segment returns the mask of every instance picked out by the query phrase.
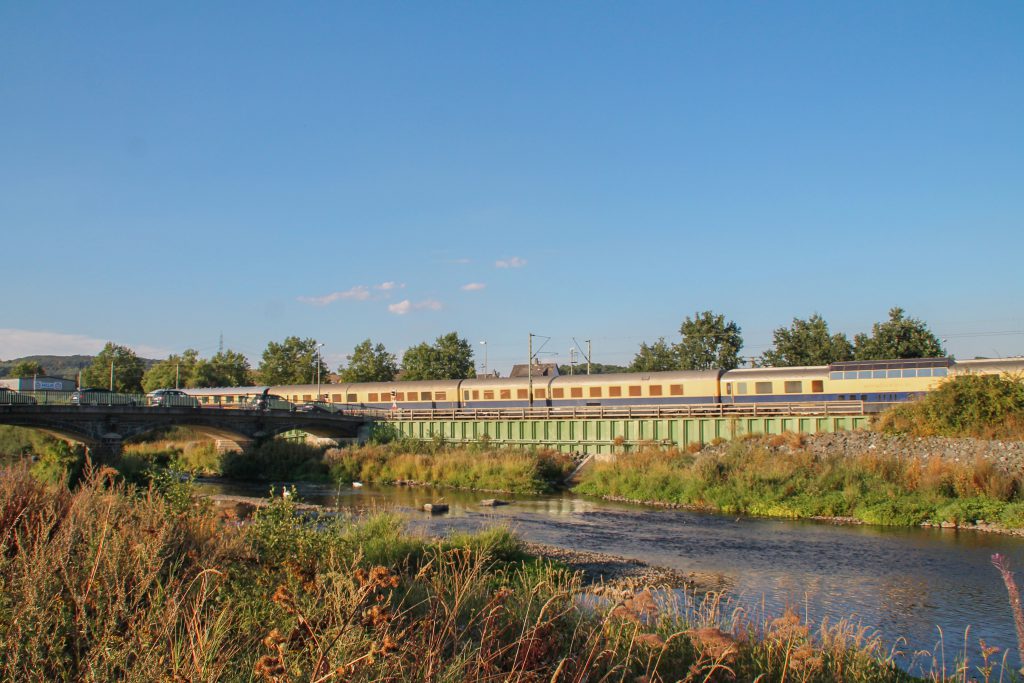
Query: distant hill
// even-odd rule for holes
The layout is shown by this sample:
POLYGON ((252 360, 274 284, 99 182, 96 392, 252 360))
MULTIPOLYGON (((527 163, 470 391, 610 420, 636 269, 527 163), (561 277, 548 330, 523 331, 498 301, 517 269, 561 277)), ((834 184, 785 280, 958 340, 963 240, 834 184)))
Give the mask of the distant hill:
MULTIPOLYGON (((14 366, 23 361, 34 361, 40 363, 48 376, 59 377, 70 379, 77 377, 78 372, 91 364, 94 356, 83 355, 58 356, 54 355, 34 355, 4 361, 0 359, 0 377, 9 377, 14 366)), ((153 359, 140 358, 147 368, 160 361, 153 359)))

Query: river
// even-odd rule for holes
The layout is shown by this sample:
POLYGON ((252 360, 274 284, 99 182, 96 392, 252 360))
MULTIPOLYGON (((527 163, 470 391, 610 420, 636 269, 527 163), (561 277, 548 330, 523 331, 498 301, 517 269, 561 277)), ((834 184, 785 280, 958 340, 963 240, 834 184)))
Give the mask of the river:
MULTIPOLYGON (((1008 661, 1019 668, 1014 625, 1005 588, 990 559, 993 552, 1007 555, 1013 568, 1024 571, 1024 538, 950 529, 904 529, 728 516, 608 502, 567 493, 543 496, 495 494, 402 487, 341 488, 303 483, 295 485, 303 501, 344 509, 391 509, 407 515, 411 529, 439 536, 452 529, 472 530, 498 524, 509 526, 526 540, 581 550, 609 553, 708 577, 748 607, 778 615, 790 604, 814 623, 851 618, 908 654, 899 661, 908 666, 912 651, 935 651, 942 629, 946 661, 951 664, 963 649, 966 628, 972 660, 976 659, 978 639, 1012 652, 1008 661), (419 510, 423 503, 441 500, 451 506, 448 514, 432 516, 419 510), (495 508, 481 507, 478 501, 497 495, 513 504, 495 508)), ((202 492, 262 497, 268 493, 269 485, 218 481, 198 482, 202 492)))

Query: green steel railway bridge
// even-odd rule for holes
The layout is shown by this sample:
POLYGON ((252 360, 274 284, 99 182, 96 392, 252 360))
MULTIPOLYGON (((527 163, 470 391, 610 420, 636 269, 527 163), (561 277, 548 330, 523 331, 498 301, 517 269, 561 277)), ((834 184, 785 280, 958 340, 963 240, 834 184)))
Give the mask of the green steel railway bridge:
POLYGON ((397 435, 420 440, 442 440, 447 443, 486 443, 496 446, 537 447, 598 455, 629 451, 644 445, 685 447, 752 434, 833 432, 867 427, 872 415, 861 401, 799 403, 699 404, 672 406, 483 409, 377 410, 341 404, 317 403, 267 410, 198 406, 194 404, 149 406, 142 395, 108 394, 83 406, 72 401, 70 393, 38 392, 0 399, 0 423, 38 429, 63 438, 85 443, 98 458, 117 457, 124 441, 166 426, 188 426, 219 441, 226 448, 285 434, 353 441, 368 439, 374 424, 387 423, 397 435))

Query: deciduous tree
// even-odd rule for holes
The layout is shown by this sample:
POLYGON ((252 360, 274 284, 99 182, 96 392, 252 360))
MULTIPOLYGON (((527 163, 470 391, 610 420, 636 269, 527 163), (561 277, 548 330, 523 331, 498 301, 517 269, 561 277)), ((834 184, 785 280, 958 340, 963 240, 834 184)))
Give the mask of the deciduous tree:
POLYGON ((307 384, 315 381, 318 363, 319 363, 321 376, 326 376, 328 369, 317 353, 318 342, 313 338, 301 339, 295 336, 289 336, 281 343, 269 342, 264 352, 257 372, 262 383, 268 385, 291 384, 307 384))
POLYGON ((143 376, 142 383, 143 390, 148 392, 163 388, 191 386, 189 383, 198 360, 198 352, 194 349, 189 349, 180 354, 172 354, 165 360, 155 364, 148 369, 143 376))
POLYGON ((100 353, 96 356, 88 367, 82 371, 81 378, 82 386, 89 386, 97 388, 110 388, 112 368, 113 365, 113 390, 117 392, 140 392, 142 388, 141 381, 144 374, 144 364, 130 348, 108 342, 100 353))
POLYGON ((629 368, 633 372, 647 372, 676 370, 679 366, 679 360, 675 350, 662 336, 658 341, 650 345, 645 342, 641 343, 640 349, 629 368))
POLYGON ((366 339, 355 347, 347 365, 339 367, 338 372, 343 382, 373 382, 392 381, 398 371, 397 357, 393 354, 388 352, 382 342, 374 345, 370 339, 366 339))
POLYGON ((248 360, 244 354, 230 350, 225 350, 217 353, 209 359, 199 360, 193 369, 187 386, 196 388, 215 387, 230 387, 250 385, 254 382, 253 374, 248 360))
POLYGON ((462 379, 475 377, 475 372, 472 347, 467 340, 459 338, 455 331, 439 337, 432 346, 424 342, 407 350, 403 356, 402 362, 403 380, 450 379, 462 379))
POLYGON ((774 346, 761 356, 761 365, 779 367, 828 365, 833 362, 850 360, 853 356, 853 347, 846 335, 841 333, 830 335, 827 323, 819 314, 815 313, 807 320, 794 318, 791 327, 780 327, 774 331, 774 346))
POLYGON ((15 378, 32 377, 46 374, 44 367, 38 361, 30 360, 21 360, 11 368, 9 375, 15 378))
POLYGON ((674 347, 679 361, 678 368, 682 370, 733 369, 740 365, 739 353, 743 344, 740 327, 734 321, 726 321, 723 315, 716 314, 711 311, 695 313, 693 318, 687 317, 681 325, 680 330, 682 337, 681 342, 674 347))
POLYGON ((874 324, 871 336, 860 334, 855 336, 854 356, 858 360, 870 360, 939 357, 945 356, 946 352, 938 338, 931 332, 923 321, 906 316, 902 308, 896 307, 889 310, 889 321, 874 324))

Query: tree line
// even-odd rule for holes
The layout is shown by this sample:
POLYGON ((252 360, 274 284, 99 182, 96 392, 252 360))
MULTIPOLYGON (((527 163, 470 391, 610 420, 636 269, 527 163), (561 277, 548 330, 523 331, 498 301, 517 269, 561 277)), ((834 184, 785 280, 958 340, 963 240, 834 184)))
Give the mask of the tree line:
MULTIPOLYGON (((149 366, 128 347, 109 342, 81 373, 81 385, 127 392, 149 391, 171 387, 198 388, 225 386, 307 384, 329 380, 330 372, 319 351, 320 344, 315 339, 290 336, 280 342, 269 342, 256 369, 243 353, 224 349, 205 359, 193 348, 149 366)), ((838 361, 945 356, 945 348, 923 321, 907 316, 903 308, 891 308, 888 320, 874 324, 871 333, 856 334, 851 342, 844 333, 832 334, 827 323, 817 312, 805 320, 794 317, 791 325, 774 330, 772 347, 751 361, 753 365, 782 367, 827 364, 838 361)), ((739 325, 712 311, 704 311, 685 318, 680 327, 680 341, 671 344, 663 337, 650 344, 643 342, 629 367, 591 363, 592 373, 629 371, 640 372, 683 370, 731 369, 741 366, 743 341, 739 325)), ((438 337, 433 343, 423 342, 406 350, 401 361, 382 344, 367 339, 357 345, 337 371, 338 379, 343 383, 405 380, 462 379, 475 377, 473 346, 454 331, 438 337)), ((36 361, 24 361, 13 367, 12 376, 44 375, 46 370, 36 361)), ((559 366, 560 373, 568 374, 569 366, 559 366)))
MULTIPOLYGON (((908 316, 901 307, 890 308, 888 320, 873 324, 871 334, 857 333, 852 341, 843 333, 832 334, 825 319, 816 313, 805 320, 794 317, 791 325, 773 330, 773 346, 759 356, 750 359, 753 366, 768 367, 818 366, 840 361, 940 357, 947 355, 941 342, 923 321, 908 316)), ((711 311, 703 311, 685 319, 680 327, 680 342, 671 344, 662 337, 652 344, 643 343, 630 366, 629 371, 704 370, 719 368, 727 370, 739 367, 744 359, 740 354, 743 344, 741 329, 735 322, 711 311)))

